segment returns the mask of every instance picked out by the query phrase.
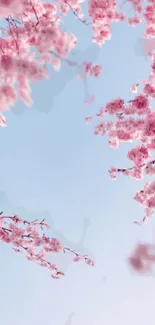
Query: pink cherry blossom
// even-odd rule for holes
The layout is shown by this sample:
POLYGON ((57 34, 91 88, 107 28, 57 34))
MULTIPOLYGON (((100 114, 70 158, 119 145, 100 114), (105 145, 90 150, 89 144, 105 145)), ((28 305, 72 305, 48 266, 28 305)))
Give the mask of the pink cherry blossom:
POLYGON ((150 156, 149 151, 147 147, 143 145, 139 146, 137 146, 137 147, 133 149, 128 152, 128 157, 134 164, 138 166, 144 163, 146 159, 147 160, 150 156))
POLYGON ((55 252, 55 253, 64 252, 70 252, 75 256, 73 260, 76 261, 83 261, 87 264, 92 266, 94 265, 93 261, 83 254, 83 256, 71 249, 63 246, 60 241, 55 238, 51 238, 46 236, 44 230, 49 227, 46 223, 44 218, 42 221, 35 220, 31 222, 23 220, 19 217, 15 215, 11 216, 3 216, 3 213, 1 211, 0 218, 0 241, 11 244, 14 251, 20 253, 25 253, 27 260, 35 262, 41 266, 48 268, 51 273, 51 275, 54 279, 58 279, 61 275, 65 275, 62 271, 58 270, 57 266, 53 264, 47 257, 48 253, 55 252))
POLYGON ((155 245, 142 244, 138 244, 135 250, 129 259, 129 262, 132 267, 133 268, 137 271, 143 273, 150 273, 152 269, 152 266, 155 262, 155 245))
POLYGON ((133 84, 135 85, 132 85, 130 89, 132 93, 137 93, 138 91, 138 86, 140 85, 136 84, 133 84))

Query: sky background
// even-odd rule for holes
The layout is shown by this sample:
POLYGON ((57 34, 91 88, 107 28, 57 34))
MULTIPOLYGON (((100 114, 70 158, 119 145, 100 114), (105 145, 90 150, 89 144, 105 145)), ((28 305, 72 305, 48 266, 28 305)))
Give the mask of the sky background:
POLYGON ((138 241, 152 241, 155 236, 154 220, 150 221, 145 227, 136 227, 133 223, 134 219, 139 220, 144 216, 144 211, 133 199, 135 192, 143 186, 143 182, 121 177, 114 181, 109 178, 108 171, 109 166, 124 167, 129 166, 126 156, 129 146, 123 143, 117 151, 108 147, 106 138, 96 137, 92 134, 96 123, 85 125, 85 115, 97 113, 99 108, 111 100, 120 96, 126 100, 130 100, 132 96, 129 90, 131 85, 146 77, 149 71, 149 62, 137 43, 143 32, 143 26, 133 29, 124 24, 114 24, 112 40, 106 43, 101 49, 91 43, 91 28, 80 23, 70 14, 65 23, 64 28, 75 33, 79 39, 78 52, 73 56, 80 62, 87 60, 103 65, 102 74, 98 80, 89 79, 89 92, 96 94, 96 100, 92 106, 84 105, 84 89, 82 81, 76 78, 77 69, 64 66, 58 74, 50 67, 50 79, 33 85, 32 89, 34 104, 32 108, 26 108, 20 101, 11 112, 6 114, 8 127, 0 129, 1 144, 0 193, 0 209, 6 214, 18 214, 29 220, 45 217, 51 228, 48 234, 61 240, 63 244, 82 253, 89 254, 95 261, 97 267, 91 268, 83 263, 77 264, 71 263, 70 257, 52 256, 67 275, 58 281, 52 279, 49 272, 12 251, 11 247, 1 244, 0 255, 0 323, 4 325, 104 325, 130 325, 145 324, 154 325, 155 280, 153 276, 143 277, 133 273, 127 263, 127 258, 138 241))

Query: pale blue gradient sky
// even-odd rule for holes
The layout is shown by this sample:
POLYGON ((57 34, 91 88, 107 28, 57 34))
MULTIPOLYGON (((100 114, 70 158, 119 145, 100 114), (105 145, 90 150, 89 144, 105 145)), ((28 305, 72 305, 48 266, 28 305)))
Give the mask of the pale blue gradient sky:
MULTIPOLYGON (((89 80, 89 89, 96 94, 96 101, 92 107, 83 105, 83 83, 76 78, 67 83, 54 100, 52 91, 55 80, 55 72, 49 80, 33 85, 34 106, 30 109, 24 109, 20 102, 12 112, 7 114, 8 128, 0 129, 1 143, 0 196, 1 208, 5 213, 19 213, 23 218, 46 217, 49 224, 53 227, 50 231, 51 236, 56 236, 66 244, 81 249, 85 248, 85 253, 89 252, 95 259, 97 268, 91 268, 83 264, 71 264, 69 259, 65 262, 58 261, 66 271, 66 276, 58 281, 52 280, 48 271, 26 260, 21 256, 13 252, 9 246, 1 245, 0 274, 0 322, 4 325, 40 325, 44 324, 65 325, 121 325, 154 324, 155 281, 153 277, 140 277, 131 272, 126 262, 126 258, 138 240, 153 240, 154 232, 154 220, 141 229, 133 225, 133 220, 143 217, 143 210, 132 199, 137 189, 141 187, 143 183, 121 177, 114 183, 108 176, 108 169, 111 165, 123 167, 128 166, 126 155, 128 146, 123 144, 117 152, 107 147, 106 139, 93 136, 94 125, 86 126, 84 119, 86 115, 96 113, 100 107, 110 100, 120 96, 128 100, 132 98, 128 87, 146 76, 149 70, 149 62, 142 57, 135 55, 135 45, 142 32, 142 27, 134 29, 126 26, 114 24, 113 29, 113 36, 111 41, 106 43, 98 52, 96 62, 103 65, 103 74, 98 80, 89 80), (79 243, 83 229, 84 221, 90 219, 90 224, 87 230, 84 243, 79 243), (106 281, 102 281, 104 276, 108 276, 106 281), (72 312, 73 317, 68 320, 72 312), (18 113, 21 107, 22 114, 18 113)), ((70 16, 67 22, 67 30, 72 29, 80 39, 79 49, 85 52, 90 45, 91 37, 90 28, 83 25, 70 16)), ((63 70, 60 74, 60 78, 64 78, 67 70, 63 70)), ((83 60, 87 58, 82 54, 83 60)), ((56 81, 59 82, 58 75, 56 81)))

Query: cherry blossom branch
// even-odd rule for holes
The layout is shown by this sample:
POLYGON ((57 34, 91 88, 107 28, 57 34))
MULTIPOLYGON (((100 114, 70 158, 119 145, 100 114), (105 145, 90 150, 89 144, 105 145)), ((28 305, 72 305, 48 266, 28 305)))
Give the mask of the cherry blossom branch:
POLYGON ((8 22, 10 33, 14 41, 16 48, 17 53, 19 54, 19 45, 16 39, 12 30, 12 26, 14 26, 14 24, 12 20, 12 18, 11 20, 8 16, 8 18, 6 18, 7 23, 8 22))
POLYGON ((72 12, 76 17, 79 21, 86 25, 91 25, 91 22, 88 22, 85 18, 84 20, 79 17, 77 13, 68 2, 69 1, 65 0, 63 1, 68 5, 72 12))
POLYGON ((85 260, 85 262, 89 265, 93 266, 95 265, 93 261, 89 258, 88 259, 88 255, 81 255, 76 252, 73 250, 69 248, 65 247, 64 248, 64 254, 67 250, 68 251, 72 253, 76 256, 73 261, 77 262, 81 260, 85 260))
POLYGON ((37 12, 33 4, 32 5, 32 1, 30 1, 30 4, 34 13, 35 17, 37 21, 35 25, 36 28, 39 23, 39 18, 37 14, 37 12))
POLYGON ((155 164, 155 159, 152 160, 152 161, 145 163, 142 164, 138 166, 134 166, 129 168, 111 168, 109 171, 111 178, 114 179, 116 178, 116 174, 117 172, 119 173, 123 173, 125 175, 129 176, 130 174, 130 176, 132 175, 128 172, 133 171, 135 171, 136 168, 136 170, 139 169, 143 169, 145 168, 147 172, 147 168, 148 170, 150 166, 155 164))
POLYGON ((50 227, 46 224, 45 219, 40 221, 36 220, 32 221, 22 220, 19 216, 15 215, 11 216, 3 216, 3 211, 0 214, 0 241, 6 243, 10 243, 13 247, 14 252, 22 253, 24 250, 26 253, 26 258, 31 261, 35 262, 40 265, 47 268, 51 271, 51 275, 54 279, 58 279, 61 275, 65 275, 62 271, 58 270, 57 266, 51 263, 47 258, 48 253, 55 252, 60 253, 64 253, 69 252, 76 256, 73 260, 75 262, 79 261, 84 260, 86 264, 94 266, 93 261, 86 255, 82 255, 69 248, 63 246, 57 239, 53 238, 47 237, 45 233, 41 233, 43 232, 45 227, 47 229, 50 227))

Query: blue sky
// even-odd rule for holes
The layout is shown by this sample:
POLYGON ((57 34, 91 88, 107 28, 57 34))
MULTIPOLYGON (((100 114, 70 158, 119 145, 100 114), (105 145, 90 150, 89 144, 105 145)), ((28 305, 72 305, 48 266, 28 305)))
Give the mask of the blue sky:
POLYGON ((114 24, 112 40, 108 42, 100 49, 91 44, 91 30, 77 21, 71 15, 66 20, 65 28, 76 33, 80 41, 78 48, 77 60, 90 60, 103 65, 102 76, 97 80, 89 79, 89 91, 97 96, 93 106, 83 105, 84 93, 83 83, 75 77, 76 72, 65 67, 58 73, 50 69, 50 79, 32 86, 34 104, 32 108, 25 108, 20 101, 12 111, 7 114, 8 128, 0 128, 1 144, 0 196, 1 209, 6 213, 16 213, 32 221, 36 217, 46 217, 47 221, 51 227, 50 234, 59 239, 65 244, 82 252, 89 253, 95 260, 97 266, 93 269, 82 263, 78 264, 71 263, 70 258, 62 259, 58 256, 53 257, 66 272, 66 276, 58 281, 52 280, 48 271, 26 260, 21 256, 13 252, 9 246, 1 244, 1 251, 0 267, 1 271, 0 284, 1 291, 0 300, 0 320, 3 325, 40 325, 44 324, 65 325, 121 325, 154 324, 154 312, 155 286, 154 277, 143 277, 135 275, 129 268, 126 261, 136 242, 140 240, 152 241, 154 237, 154 220, 144 227, 140 228, 133 225, 133 220, 143 217, 143 209, 132 199, 136 191, 142 186, 144 182, 131 180, 121 176, 114 182, 109 178, 108 171, 109 166, 127 167, 128 163, 126 156, 129 146, 121 144, 120 149, 116 151, 108 147, 106 138, 94 137, 93 132, 95 124, 85 125, 85 115, 96 113, 106 102, 119 96, 128 100, 132 97, 128 87, 146 77, 149 71, 149 61, 135 51, 136 42, 142 35, 143 27, 134 29, 127 26, 114 24))

